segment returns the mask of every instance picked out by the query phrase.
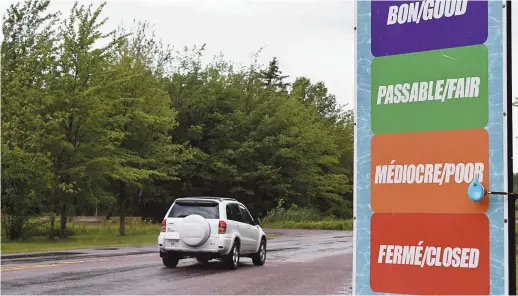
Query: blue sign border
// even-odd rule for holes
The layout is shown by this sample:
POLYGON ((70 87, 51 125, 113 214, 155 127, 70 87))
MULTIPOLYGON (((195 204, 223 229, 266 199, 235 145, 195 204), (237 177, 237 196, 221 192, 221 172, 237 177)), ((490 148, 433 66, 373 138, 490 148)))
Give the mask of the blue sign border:
MULTIPOLYGON (((355 210, 354 233, 353 294, 376 295, 393 295, 389 293, 378 293, 371 290, 370 285, 370 220, 373 212, 370 206, 370 161, 371 153, 370 148, 373 135, 370 125, 371 121, 370 91, 371 87, 371 63, 374 57, 371 52, 371 2, 359 0, 356 4, 356 60, 355 143, 354 202, 355 210)), ((504 5, 506 1, 489 1, 488 14, 488 39, 484 44, 488 47, 489 63, 489 121, 486 129, 489 135, 489 153, 490 191, 507 191, 507 157, 505 149, 507 141, 507 128, 506 119, 503 115, 507 108, 507 95, 504 88, 507 81, 504 75, 506 56, 504 44, 506 40, 502 32, 505 32, 504 5)), ((504 295, 508 293, 508 274, 507 265, 508 261, 507 226, 504 221, 507 217, 507 197, 501 196, 491 196, 489 208, 486 213, 490 221, 490 294, 504 295)))

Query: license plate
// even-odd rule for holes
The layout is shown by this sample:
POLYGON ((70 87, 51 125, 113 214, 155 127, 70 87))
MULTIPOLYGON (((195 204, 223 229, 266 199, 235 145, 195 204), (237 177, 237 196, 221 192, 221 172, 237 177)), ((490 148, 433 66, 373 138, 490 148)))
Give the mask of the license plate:
POLYGON ((177 240, 166 240, 165 245, 166 243, 166 248, 169 248, 178 246, 178 242, 180 241, 177 240))

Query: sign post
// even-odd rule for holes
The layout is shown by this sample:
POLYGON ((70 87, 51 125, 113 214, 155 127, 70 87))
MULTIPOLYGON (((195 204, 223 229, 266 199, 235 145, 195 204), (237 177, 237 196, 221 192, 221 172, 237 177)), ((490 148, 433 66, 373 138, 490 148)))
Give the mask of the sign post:
POLYGON ((508 161, 510 153, 510 88, 508 84, 509 58, 508 33, 510 4, 503 1, 457 0, 383 1, 356 1, 356 55, 354 233, 355 242, 353 294, 504 294, 515 293, 514 277, 514 249, 510 254, 509 249, 514 246, 514 211, 514 200, 507 196, 486 196, 476 203, 467 196, 468 186, 476 177, 485 188, 495 191, 509 191, 509 174, 512 170, 508 161))

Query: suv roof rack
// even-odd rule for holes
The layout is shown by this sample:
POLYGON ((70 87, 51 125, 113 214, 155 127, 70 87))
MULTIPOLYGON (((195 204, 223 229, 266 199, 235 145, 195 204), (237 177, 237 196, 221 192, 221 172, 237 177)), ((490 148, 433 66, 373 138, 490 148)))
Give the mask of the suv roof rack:
POLYGON ((191 197, 181 197, 176 199, 209 199, 215 200, 216 199, 220 201, 226 200, 227 201, 236 201, 237 203, 237 200, 233 198, 221 197, 216 197, 200 196, 198 197, 195 196, 191 197))

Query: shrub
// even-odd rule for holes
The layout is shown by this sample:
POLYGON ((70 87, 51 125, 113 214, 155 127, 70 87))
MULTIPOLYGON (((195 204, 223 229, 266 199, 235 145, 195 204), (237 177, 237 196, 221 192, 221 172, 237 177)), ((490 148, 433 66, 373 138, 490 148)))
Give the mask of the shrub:
POLYGON ((288 209, 283 208, 284 202, 281 198, 277 207, 268 212, 266 216, 262 219, 262 223, 265 227, 295 229, 314 229, 337 230, 352 230, 353 224, 352 220, 337 219, 337 218, 331 215, 324 215, 314 208, 303 207, 299 207, 295 205, 291 205, 288 209))

